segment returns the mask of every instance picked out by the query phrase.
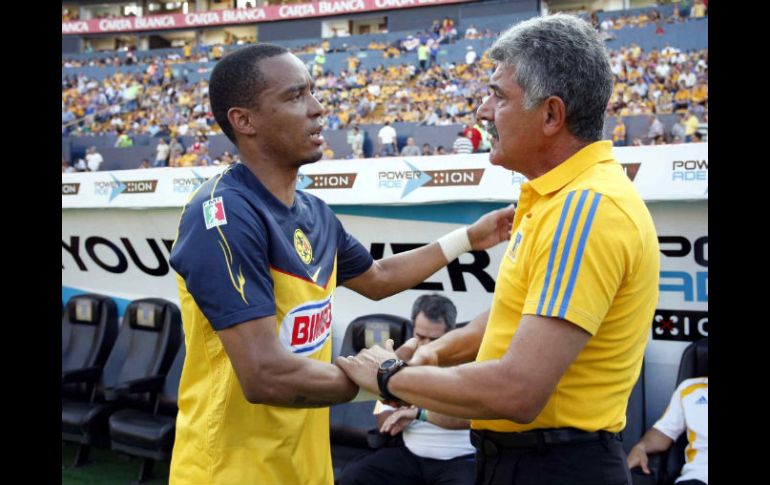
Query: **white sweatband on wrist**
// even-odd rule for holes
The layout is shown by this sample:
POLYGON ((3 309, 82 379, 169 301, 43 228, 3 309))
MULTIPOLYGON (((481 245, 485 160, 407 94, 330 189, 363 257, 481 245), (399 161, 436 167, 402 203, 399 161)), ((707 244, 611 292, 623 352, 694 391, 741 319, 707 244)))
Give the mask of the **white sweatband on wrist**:
POLYGON ((457 258, 462 254, 471 250, 472 247, 468 237, 468 229, 466 225, 462 227, 454 230, 438 239, 437 241, 440 246, 443 253, 448 262, 450 262, 457 258))

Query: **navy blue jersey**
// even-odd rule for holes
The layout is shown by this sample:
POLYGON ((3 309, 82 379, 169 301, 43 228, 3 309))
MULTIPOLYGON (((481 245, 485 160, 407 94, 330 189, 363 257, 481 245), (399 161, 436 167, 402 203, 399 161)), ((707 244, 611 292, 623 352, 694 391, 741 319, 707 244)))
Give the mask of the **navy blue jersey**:
POLYGON ((322 290, 326 297, 332 297, 337 285, 366 271, 374 261, 365 248, 346 232, 332 211, 320 198, 297 190, 294 205, 289 208, 269 192, 245 165, 235 164, 203 185, 187 204, 180 221, 178 236, 171 253, 170 264, 184 280, 187 289, 204 315, 216 330, 246 321, 275 314, 279 318, 297 307, 322 303, 310 295, 310 301, 301 298, 297 300, 284 292, 295 294, 308 284, 322 290), (277 304, 285 301, 288 307, 277 308, 277 304))

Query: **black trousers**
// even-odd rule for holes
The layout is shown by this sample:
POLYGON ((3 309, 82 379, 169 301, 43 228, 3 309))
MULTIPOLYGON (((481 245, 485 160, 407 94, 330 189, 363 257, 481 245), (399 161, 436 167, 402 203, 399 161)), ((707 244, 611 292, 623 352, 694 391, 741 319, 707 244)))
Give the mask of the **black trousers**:
POLYGON ((594 441, 560 444, 550 444, 529 448, 476 447, 477 466, 476 485, 632 485, 632 479, 626 463, 626 454, 618 438, 599 437, 594 441))
POLYGON ((371 454, 356 462, 351 463, 345 468, 339 481, 339 485, 473 485, 475 468, 473 455, 468 455, 448 460, 439 460, 420 457, 412 453, 404 445, 399 447, 383 448, 371 454))

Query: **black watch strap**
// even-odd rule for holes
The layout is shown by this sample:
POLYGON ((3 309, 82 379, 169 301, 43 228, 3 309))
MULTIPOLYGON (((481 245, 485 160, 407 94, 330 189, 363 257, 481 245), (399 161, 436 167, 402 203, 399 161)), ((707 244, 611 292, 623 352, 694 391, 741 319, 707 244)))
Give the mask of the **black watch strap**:
POLYGON ((377 374, 377 381, 381 396, 386 400, 401 402, 401 399, 391 393, 388 389, 388 382, 393 375, 408 365, 405 361, 398 361, 400 362, 384 372, 377 374))

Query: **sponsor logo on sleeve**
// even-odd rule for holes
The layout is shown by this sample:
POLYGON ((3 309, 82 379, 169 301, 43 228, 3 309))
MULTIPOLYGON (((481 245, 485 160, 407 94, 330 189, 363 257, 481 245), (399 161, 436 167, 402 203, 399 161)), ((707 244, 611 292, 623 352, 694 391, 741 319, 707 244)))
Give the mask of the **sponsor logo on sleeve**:
POLYGON ((211 229, 215 227, 227 224, 227 222, 224 205, 222 197, 217 197, 203 202, 203 208, 204 218, 207 230, 211 229))

